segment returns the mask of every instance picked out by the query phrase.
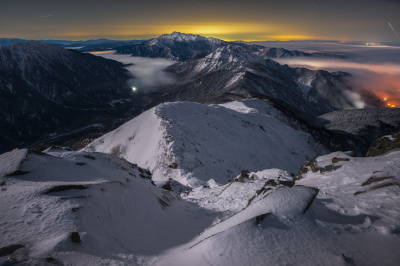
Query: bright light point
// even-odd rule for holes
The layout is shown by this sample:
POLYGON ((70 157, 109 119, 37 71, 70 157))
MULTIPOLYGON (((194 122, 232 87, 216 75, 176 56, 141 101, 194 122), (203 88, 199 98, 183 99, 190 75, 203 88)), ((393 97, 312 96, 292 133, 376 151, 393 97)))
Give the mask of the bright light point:
POLYGON ((136 87, 132 87, 132 91, 135 92, 137 91, 137 88, 136 87))
POLYGON ((387 101, 387 97, 386 96, 383 100, 383 101, 387 101))

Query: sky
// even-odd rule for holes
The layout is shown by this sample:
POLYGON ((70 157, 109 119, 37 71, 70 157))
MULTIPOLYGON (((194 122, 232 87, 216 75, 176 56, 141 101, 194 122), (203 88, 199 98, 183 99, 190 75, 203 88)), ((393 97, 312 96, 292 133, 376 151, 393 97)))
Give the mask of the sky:
POLYGON ((374 42, 400 44, 400 0, 231 0, 129 0, 68 0, 0 0, 0 38, 51 39, 82 40, 104 38, 123 40, 148 39, 166 33, 177 31, 196 34, 228 40, 259 41, 277 40, 281 41, 296 40, 324 40, 374 42))

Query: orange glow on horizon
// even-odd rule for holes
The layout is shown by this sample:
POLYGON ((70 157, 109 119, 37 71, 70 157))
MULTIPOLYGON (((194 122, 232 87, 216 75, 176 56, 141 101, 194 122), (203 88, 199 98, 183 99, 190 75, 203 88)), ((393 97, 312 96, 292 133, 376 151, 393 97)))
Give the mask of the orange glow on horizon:
POLYGON ((93 39, 100 38, 117 39, 121 40, 148 39, 156 37, 163 34, 168 34, 175 31, 184 33, 201 35, 207 37, 212 37, 228 41, 280 41, 313 40, 330 40, 335 39, 342 42, 349 41, 342 38, 340 39, 328 36, 307 35, 302 32, 297 33, 291 28, 284 25, 272 24, 242 23, 229 23, 217 21, 213 22, 200 22, 196 23, 190 22, 181 24, 159 25, 153 24, 131 25, 127 24, 114 27, 103 25, 92 25, 74 29, 59 29, 56 34, 49 38, 62 38, 75 39, 85 37, 93 39))

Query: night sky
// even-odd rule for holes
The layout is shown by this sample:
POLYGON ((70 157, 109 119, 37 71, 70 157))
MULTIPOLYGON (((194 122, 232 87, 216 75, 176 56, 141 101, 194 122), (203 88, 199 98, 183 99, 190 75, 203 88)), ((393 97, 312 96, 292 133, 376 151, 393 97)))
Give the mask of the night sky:
POLYGON ((157 0, 130 1, 126 0, 82 0, 78 1, 44 0, 0 0, 0 38, 55 39, 82 40, 104 38, 125 40, 132 39, 145 39, 176 31, 220 38, 226 40, 326 40, 400 43, 400 0, 277 0, 273 1, 259 0, 157 0))

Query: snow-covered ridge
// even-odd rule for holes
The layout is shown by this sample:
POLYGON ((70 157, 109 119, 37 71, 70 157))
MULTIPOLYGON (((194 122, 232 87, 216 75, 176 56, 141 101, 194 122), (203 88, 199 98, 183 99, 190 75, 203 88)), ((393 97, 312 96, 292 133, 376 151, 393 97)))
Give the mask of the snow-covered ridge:
POLYGON ((171 34, 165 34, 146 42, 129 46, 124 46, 117 49, 117 53, 126 54, 130 54, 134 56, 153 57, 165 58, 182 61, 187 59, 204 57, 219 47, 226 45, 228 42, 213 38, 207 38, 199 35, 179 33, 180 32, 174 32, 171 34))
POLYGON ((188 42, 205 41, 210 42, 214 44, 219 43, 223 42, 222 41, 218 39, 210 37, 204 37, 200 35, 190 34, 183 33, 177 32, 174 31, 173 33, 169 34, 164 34, 156 38, 156 39, 160 41, 163 40, 167 40, 167 39, 180 42, 188 42))
POLYGON ((254 171, 270 168, 281 168, 296 173, 304 161, 326 152, 310 135, 292 128, 288 126, 282 116, 266 102, 259 100, 246 100, 223 105, 205 105, 188 102, 179 102, 162 104, 146 112, 123 125, 119 128, 101 137, 86 147, 87 151, 113 153, 144 168, 148 168, 153 175, 154 180, 165 180, 172 178, 182 183, 193 187, 206 182, 212 178, 219 183, 224 184, 230 179, 234 178, 243 169, 254 171))

